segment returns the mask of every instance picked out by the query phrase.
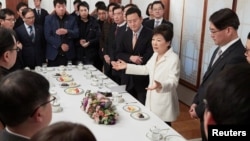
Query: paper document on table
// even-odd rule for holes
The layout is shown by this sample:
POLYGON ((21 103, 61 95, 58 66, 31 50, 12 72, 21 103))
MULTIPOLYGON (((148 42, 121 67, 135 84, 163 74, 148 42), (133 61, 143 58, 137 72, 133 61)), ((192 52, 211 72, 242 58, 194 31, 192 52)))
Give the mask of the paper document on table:
POLYGON ((121 93, 128 92, 124 89, 126 89, 126 85, 120 85, 118 86, 110 87, 110 89, 112 92, 116 92, 121 93))

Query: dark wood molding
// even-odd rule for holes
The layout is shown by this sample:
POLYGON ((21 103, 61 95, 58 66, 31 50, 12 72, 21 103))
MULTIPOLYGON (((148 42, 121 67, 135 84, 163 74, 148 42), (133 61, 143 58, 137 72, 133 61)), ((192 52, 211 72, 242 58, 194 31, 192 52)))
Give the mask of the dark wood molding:
POLYGON ((16 8, 16 5, 20 2, 24 2, 28 4, 28 0, 6 0, 6 8, 8 8, 12 10, 14 12, 15 12, 17 18, 16 8))
POLYGON ((110 2, 120 3, 120 5, 122 0, 110 0, 110 2))
POLYGON ((236 11, 237 7, 238 0, 233 0, 232 6, 232 10, 235 11, 236 11))
POLYGON ((202 18, 203 16, 202 23, 202 27, 201 34, 200 47, 198 63, 197 81, 196 86, 198 88, 200 84, 200 80, 202 80, 199 78, 203 77, 201 75, 202 65, 203 51, 204 47, 205 33, 206 29, 205 31, 206 27, 207 11, 208 0, 204 0, 203 14, 202 18))
POLYGON ((170 6, 170 0, 161 0, 165 7, 164 12, 164 19, 165 19, 169 20, 170 6))
POLYGON ((190 89, 196 92, 197 92, 197 87, 196 86, 191 84, 191 83, 186 81, 182 79, 180 79, 179 83, 180 81, 180 85, 181 83, 184 87, 185 86, 190 89))

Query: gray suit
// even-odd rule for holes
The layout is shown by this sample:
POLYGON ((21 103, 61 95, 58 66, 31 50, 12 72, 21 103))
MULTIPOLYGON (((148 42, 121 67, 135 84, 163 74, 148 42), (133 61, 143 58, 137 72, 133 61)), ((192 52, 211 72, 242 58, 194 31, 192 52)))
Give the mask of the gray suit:
POLYGON ((14 135, 8 132, 4 129, 5 130, 0 131, 0 141, 29 141, 29 139, 23 138, 19 136, 14 135))

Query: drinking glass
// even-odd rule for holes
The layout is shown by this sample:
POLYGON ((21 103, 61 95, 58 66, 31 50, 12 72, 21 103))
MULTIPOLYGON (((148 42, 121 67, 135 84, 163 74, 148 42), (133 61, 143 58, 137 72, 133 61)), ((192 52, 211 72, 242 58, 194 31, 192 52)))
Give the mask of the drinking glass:
POLYGON ((47 63, 43 63, 42 65, 42 69, 43 73, 47 73, 47 63))
POLYGON ((67 66, 68 70, 72 70, 72 61, 68 61, 67 66))

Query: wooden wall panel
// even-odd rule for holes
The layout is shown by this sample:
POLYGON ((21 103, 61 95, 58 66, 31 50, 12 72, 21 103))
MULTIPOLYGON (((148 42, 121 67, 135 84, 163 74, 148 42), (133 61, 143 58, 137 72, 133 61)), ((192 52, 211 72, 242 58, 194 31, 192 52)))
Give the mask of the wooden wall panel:
POLYGON ((169 14, 170 10, 169 12, 170 8, 170 0, 161 0, 165 7, 164 12, 164 18, 168 20, 169 20, 169 14))
MULTIPOLYGON (((8 8, 12 10, 16 13, 16 5, 20 2, 24 2, 28 4, 28 0, 6 0, 6 8, 8 8)), ((17 14, 16 15, 17 17, 17 14)))
POLYGON ((110 0, 110 2, 122 3, 121 2, 122 0, 110 0))

